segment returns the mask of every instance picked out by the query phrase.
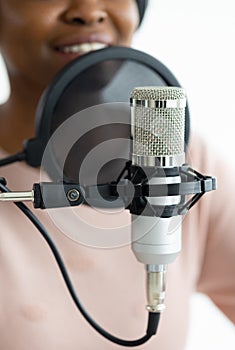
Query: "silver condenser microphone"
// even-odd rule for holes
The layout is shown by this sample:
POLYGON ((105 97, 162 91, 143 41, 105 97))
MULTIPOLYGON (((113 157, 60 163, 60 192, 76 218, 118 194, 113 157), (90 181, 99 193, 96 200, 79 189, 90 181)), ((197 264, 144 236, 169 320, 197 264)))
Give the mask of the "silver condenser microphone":
MULTIPOLYGON (((172 184, 181 182, 178 169, 185 161, 184 143, 185 129, 185 115, 186 99, 184 89, 176 87, 142 87, 134 89, 131 96, 132 122, 132 148, 131 152, 132 164, 142 171, 136 171, 136 181, 148 183, 149 185, 172 184)), ((137 259, 147 266, 147 294, 148 302, 147 309, 152 312, 160 312, 164 310, 165 282, 166 266, 175 260, 181 250, 181 227, 182 215, 171 215, 171 210, 181 202, 181 195, 168 196, 167 187, 165 192, 160 196, 147 198, 148 203, 137 202, 136 207, 140 206, 140 212, 136 215, 132 214, 132 249, 137 259)))

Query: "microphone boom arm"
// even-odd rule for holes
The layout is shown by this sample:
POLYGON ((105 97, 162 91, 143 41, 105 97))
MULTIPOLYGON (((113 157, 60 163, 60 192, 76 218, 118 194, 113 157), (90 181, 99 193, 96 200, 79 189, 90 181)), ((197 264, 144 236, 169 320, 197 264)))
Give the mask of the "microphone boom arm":
MULTIPOLYGON (((121 197, 126 209, 129 209, 131 214, 140 215, 145 206, 145 215, 163 217, 170 217, 178 215, 183 215, 192 208, 205 193, 216 189, 216 178, 210 176, 206 176, 193 169, 188 164, 177 168, 182 182, 178 183, 162 184, 149 184, 144 181, 137 183, 132 183, 130 174, 134 172, 138 171, 138 167, 131 164, 131 162, 127 162, 125 169, 128 173, 125 178, 119 176, 117 181, 112 183, 98 185, 82 186, 74 183, 48 182, 34 183, 32 191, 0 193, 0 201, 10 201, 14 202, 25 201, 32 201, 35 209, 44 209, 73 206, 78 206, 84 203, 85 199, 96 198, 98 193, 103 199, 110 200, 114 200, 121 197), (150 204, 145 197, 179 196, 183 196, 183 200, 177 205, 163 207, 150 204), (135 206, 135 201, 142 199, 143 205, 135 206), (184 200, 187 195, 195 195, 187 201, 184 200)), ((6 185, 6 179, 0 178, 0 182, 6 185)), ((122 176, 125 174, 122 170, 122 176)))

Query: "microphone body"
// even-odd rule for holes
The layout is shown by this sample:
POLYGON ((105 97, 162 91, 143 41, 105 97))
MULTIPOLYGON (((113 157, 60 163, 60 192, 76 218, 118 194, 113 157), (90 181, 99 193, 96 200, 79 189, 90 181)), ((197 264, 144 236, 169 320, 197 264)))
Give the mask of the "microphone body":
MULTIPOLYGON (((134 89, 131 96, 132 142, 131 156, 132 164, 139 169, 133 175, 133 183, 143 183, 151 185, 181 183, 179 169, 185 162, 184 142, 185 128, 185 113, 186 99, 184 89, 176 87, 142 87, 134 89)), ((150 197, 138 199, 135 205, 137 209, 137 215, 132 211, 132 249, 138 261, 147 265, 148 300, 149 304, 147 308, 155 313, 164 310, 165 277, 166 266, 174 261, 182 249, 181 248, 182 215, 171 215, 171 210, 183 200, 180 195, 168 196, 166 185, 166 193, 160 197, 150 197)))

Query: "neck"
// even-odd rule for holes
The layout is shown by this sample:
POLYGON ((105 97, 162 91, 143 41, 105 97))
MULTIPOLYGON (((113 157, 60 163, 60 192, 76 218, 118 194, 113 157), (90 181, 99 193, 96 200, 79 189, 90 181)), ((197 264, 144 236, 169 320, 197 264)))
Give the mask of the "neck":
POLYGON ((35 121, 35 115, 38 102, 43 90, 29 84, 25 82, 14 80, 15 81, 10 80, 11 90, 11 94, 8 100, 4 105, 0 106, 0 146, 10 154, 15 153, 21 150, 24 140, 34 137, 35 131, 34 127, 35 121))

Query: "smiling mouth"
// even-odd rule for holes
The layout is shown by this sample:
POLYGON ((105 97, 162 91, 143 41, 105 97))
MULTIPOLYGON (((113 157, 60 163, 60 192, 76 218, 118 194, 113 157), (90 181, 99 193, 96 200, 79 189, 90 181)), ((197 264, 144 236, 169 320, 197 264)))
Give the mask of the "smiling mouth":
POLYGON ((62 53, 67 54, 83 54, 102 49, 108 47, 108 45, 103 43, 97 42, 92 42, 90 43, 85 43, 79 44, 67 45, 59 47, 56 48, 56 50, 62 53))

